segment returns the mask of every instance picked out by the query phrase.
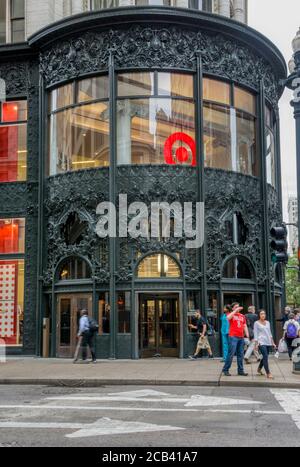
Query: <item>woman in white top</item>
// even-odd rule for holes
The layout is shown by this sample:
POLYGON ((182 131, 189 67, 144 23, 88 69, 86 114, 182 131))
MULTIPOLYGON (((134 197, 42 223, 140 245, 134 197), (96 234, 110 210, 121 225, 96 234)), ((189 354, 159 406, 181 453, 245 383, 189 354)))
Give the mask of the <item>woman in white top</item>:
POLYGON ((259 314, 259 319, 254 325, 254 337, 257 347, 260 351, 263 357, 258 369, 258 375, 261 376, 263 375, 262 369, 264 368, 266 372, 268 379, 274 379, 270 371, 269 366, 269 351, 272 346, 276 349, 276 346, 272 335, 270 323, 266 319, 266 314, 265 310, 261 310, 259 314))

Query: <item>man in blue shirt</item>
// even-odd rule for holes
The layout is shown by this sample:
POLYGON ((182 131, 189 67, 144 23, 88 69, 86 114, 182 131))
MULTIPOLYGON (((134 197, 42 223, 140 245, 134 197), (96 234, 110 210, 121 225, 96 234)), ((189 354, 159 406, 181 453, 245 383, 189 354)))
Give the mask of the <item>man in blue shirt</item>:
POLYGON ((229 329, 230 325, 228 320, 227 317, 228 315, 231 311, 231 307, 227 304, 224 308, 224 312, 221 318, 221 330, 222 338, 223 358, 223 362, 225 362, 228 356, 229 350, 229 329))
MULTIPOLYGON (((90 321, 87 310, 81 310, 81 317, 79 323, 79 327, 78 338, 81 338, 82 342, 81 344, 82 348, 82 359, 85 363, 87 359, 87 348, 89 347, 91 352, 92 358, 92 362, 96 364, 96 355, 94 347, 94 334, 96 333, 91 330, 90 321)), ((76 358, 75 362, 78 360, 76 358)))

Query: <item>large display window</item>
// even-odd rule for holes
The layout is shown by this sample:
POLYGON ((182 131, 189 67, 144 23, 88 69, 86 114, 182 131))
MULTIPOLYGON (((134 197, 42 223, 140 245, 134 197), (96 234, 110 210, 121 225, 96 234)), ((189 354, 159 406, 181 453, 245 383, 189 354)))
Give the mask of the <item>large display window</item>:
POLYGON ((215 168, 243 173, 243 174, 257 176, 259 175, 259 161, 257 145, 256 118, 256 99, 254 95, 237 86, 233 86, 213 79, 205 78, 203 87, 204 91, 203 97, 204 101, 204 155, 206 167, 215 168))
POLYGON ((192 75, 175 73, 128 73, 118 75, 117 133, 118 165, 141 164, 196 165, 195 126, 194 79, 192 75))
POLYGON ((19 259, 25 252, 25 219, 0 219, 0 254, 1 258, 0 263, 0 339, 5 341, 6 346, 21 346, 23 342, 24 303, 24 259, 19 259), (11 255, 19 255, 12 259, 11 255))
MULTIPOLYGON (((201 104, 196 99, 196 91, 195 78, 193 74, 175 72, 141 71, 131 71, 116 74, 116 101, 114 107, 116 133, 116 161, 118 165, 176 165, 197 166, 197 155, 196 106, 201 104)), ((49 96, 49 174, 54 175, 65 172, 109 166, 110 156, 110 130, 109 79, 107 75, 101 75, 66 84, 52 91, 49 96)), ((257 140, 257 95, 231 83, 206 77, 203 80, 203 146, 205 167, 220 169, 242 173, 246 175, 259 176, 259 168, 260 164, 257 140)), ((274 143, 272 132, 268 130, 268 162, 271 174, 275 160, 273 155, 274 143)), ((268 181, 274 184, 274 175, 268 175, 268 181)))
POLYGON ((23 100, 24 101, 11 101, 2 103, 1 107, 0 124, 0 182, 14 182, 25 181, 27 176, 27 101, 23 100))
POLYGON ((49 100, 49 175, 54 175, 66 172, 99 167, 105 167, 109 165, 109 117, 108 94, 108 77, 100 77, 82 80, 76 83, 68 84, 57 89, 51 93, 49 100))

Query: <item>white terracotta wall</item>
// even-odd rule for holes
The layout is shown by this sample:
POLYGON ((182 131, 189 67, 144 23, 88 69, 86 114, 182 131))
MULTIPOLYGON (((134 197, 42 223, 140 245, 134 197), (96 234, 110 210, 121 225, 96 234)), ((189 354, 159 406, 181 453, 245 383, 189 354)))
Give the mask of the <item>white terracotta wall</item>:
MULTIPOLYGON (((90 0, 26 0, 26 32, 28 37, 38 30, 49 24, 72 14, 78 14, 89 9, 90 0)), ((233 18, 239 21, 246 22, 247 14, 246 15, 247 5, 247 0, 213 0, 213 8, 215 13, 228 17, 229 17, 233 14, 233 18)), ((134 5, 134 0, 119 0, 121 6, 134 5)), ((177 0, 176 3, 179 6, 186 7, 188 3, 188 0, 177 0)))

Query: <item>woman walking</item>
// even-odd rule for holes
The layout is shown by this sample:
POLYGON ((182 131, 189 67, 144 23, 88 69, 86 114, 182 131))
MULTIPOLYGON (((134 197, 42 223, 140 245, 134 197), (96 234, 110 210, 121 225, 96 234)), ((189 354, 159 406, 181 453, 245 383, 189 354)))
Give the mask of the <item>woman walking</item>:
POLYGON ((262 377, 263 373, 262 370, 265 369, 266 373, 268 379, 274 379, 271 373, 269 366, 269 352, 272 347, 276 349, 276 345, 273 338, 269 321, 266 320, 267 316, 265 310, 261 310, 259 314, 259 319, 254 325, 254 337, 256 344, 260 351, 263 357, 258 369, 258 375, 262 377))

